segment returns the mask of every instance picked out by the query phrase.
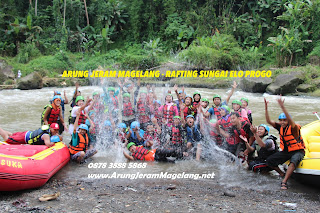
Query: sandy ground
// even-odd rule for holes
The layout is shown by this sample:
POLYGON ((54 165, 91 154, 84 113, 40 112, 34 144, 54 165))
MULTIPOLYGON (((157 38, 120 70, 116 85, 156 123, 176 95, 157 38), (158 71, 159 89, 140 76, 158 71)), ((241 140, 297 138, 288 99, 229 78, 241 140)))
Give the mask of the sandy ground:
POLYGON ((54 177, 49 182, 39 189, 29 190, 18 192, 2 192, 0 196, 0 212, 166 212, 164 213, 173 212, 282 212, 286 211, 301 212, 319 212, 320 206, 319 196, 313 196, 310 198, 306 193, 296 193, 290 187, 288 191, 275 190, 261 190, 247 189, 243 187, 229 187, 219 184, 217 180, 213 179, 209 180, 193 180, 189 179, 177 180, 170 180, 154 179, 150 180, 140 179, 135 180, 123 179, 112 179, 108 180, 102 179, 68 180, 59 180, 54 177), (45 202, 40 202, 38 198, 45 194, 52 194, 59 191, 62 194, 57 199, 45 202))

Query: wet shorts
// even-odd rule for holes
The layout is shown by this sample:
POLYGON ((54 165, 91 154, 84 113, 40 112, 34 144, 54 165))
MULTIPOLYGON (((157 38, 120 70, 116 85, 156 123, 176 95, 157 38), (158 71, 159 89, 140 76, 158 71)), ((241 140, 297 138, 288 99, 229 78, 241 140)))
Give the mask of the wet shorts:
POLYGON ((305 154, 304 150, 296 150, 298 151, 288 152, 282 152, 284 151, 278 152, 268 157, 266 161, 267 165, 271 167, 276 167, 280 164, 282 164, 286 162, 288 160, 295 165, 295 168, 298 165, 303 158, 305 154))
POLYGON ((6 141, 7 143, 12 144, 24 144, 26 143, 25 138, 25 136, 28 131, 24 131, 26 132, 17 132, 12 134, 6 141))
MULTIPOLYGON (((84 159, 86 159, 94 155, 97 150, 95 149, 91 149, 86 151, 84 159)), ((76 161, 79 156, 81 155, 81 151, 80 151, 75 154, 71 155, 71 160, 72 160, 76 161)))

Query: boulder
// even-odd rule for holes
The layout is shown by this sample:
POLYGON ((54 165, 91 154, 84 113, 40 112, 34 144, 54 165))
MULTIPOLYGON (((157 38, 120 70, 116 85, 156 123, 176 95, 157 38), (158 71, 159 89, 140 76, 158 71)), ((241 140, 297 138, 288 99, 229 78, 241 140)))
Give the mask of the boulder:
POLYGON ((57 78, 50 78, 44 77, 43 80, 43 86, 46 87, 57 87, 61 86, 61 85, 58 80, 57 78))
POLYGON ((298 72, 291 72, 293 73, 286 74, 282 74, 278 75, 274 82, 268 86, 266 90, 268 93, 275 94, 281 94, 283 95, 291 93, 295 93, 296 91, 297 86, 303 82, 303 81, 301 78, 302 73, 298 72))
POLYGON ((317 88, 313 85, 307 84, 301 84, 297 87, 297 91, 299 92, 303 92, 305 93, 309 92, 312 92, 317 88))
POLYGON ((15 79, 15 75, 12 70, 12 67, 7 65, 6 61, 4 60, 0 60, 0 84, 3 84, 6 80, 11 79, 15 79))
POLYGON ((6 66, 5 68, 0 70, 0 72, 1 72, 9 79, 15 79, 15 75, 12 70, 14 68, 10 66, 6 66))
POLYGON ((20 79, 18 83, 18 88, 22 90, 37 89, 41 89, 43 87, 43 83, 42 78, 37 72, 34 72, 20 79))
POLYGON ((240 84, 240 87, 243 91, 257 93, 263 93, 265 92, 268 85, 272 83, 272 79, 268 77, 263 77, 255 78, 245 77, 247 78, 242 78, 242 80, 240 84))
POLYGON ((320 78, 316 78, 318 79, 314 79, 310 82, 318 88, 320 88, 320 78))

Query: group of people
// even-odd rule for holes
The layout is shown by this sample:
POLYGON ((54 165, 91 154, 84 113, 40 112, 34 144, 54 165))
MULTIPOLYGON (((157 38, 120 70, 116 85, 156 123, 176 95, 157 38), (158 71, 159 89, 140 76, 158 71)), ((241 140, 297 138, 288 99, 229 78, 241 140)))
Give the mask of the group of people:
POLYGON ((213 95, 212 100, 202 97, 200 93, 196 91, 191 95, 186 93, 182 87, 179 91, 177 84, 173 89, 173 94, 169 89, 163 94, 156 93, 155 88, 148 85, 145 89, 140 88, 140 78, 136 82, 126 79, 122 82, 118 80, 117 88, 103 86, 103 93, 93 92, 92 97, 84 98, 79 90, 79 85, 77 85, 70 104, 69 128, 64 119, 65 104, 69 104, 66 93, 62 99, 60 91, 54 91, 54 95, 49 104, 45 106, 41 118, 42 127, 38 130, 13 133, 13 134, 0 128, 0 134, 7 143, 44 144, 51 147, 55 142, 62 141, 62 133, 65 129, 72 136, 69 148, 71 159, 81 163, 86 159, 96 154, 98 149, 109 148, 115 144, 121 144, 128 149, 123 151, 124 156, 130 160, 160 161, 169 162, 173 159, 195 158, 197 160, 208 157, 204 151, 213 145, 224 149, 248 163, 251 170, 261 172, 275 169, 283 179, 281 183, 281 189, 288 189, 287 181, 298 164, 304 157, 304 145, 300 132, 300 126, 295 123, 284 106, 284 101, 280 96, 278 103, 283 112, 279 117, 279 122, 272 121, 269 116, 268 109, 268 101, 265 99, 265 114, 267 123, 279 131, 281 152, 276 142, 277 137, 270 134, 270 127, 265 124, 261 124, 257 127, 252 124, 252 113, 248 106, 249 102, 248 98, 244 97, 239 100, 233 100, 229 106, 229 102, 237 86, 235 81, 232 86, 231 91, 224 102, 219 94, 213 95), (290 159, 290 163, 286 174, 277 166, 290 159))

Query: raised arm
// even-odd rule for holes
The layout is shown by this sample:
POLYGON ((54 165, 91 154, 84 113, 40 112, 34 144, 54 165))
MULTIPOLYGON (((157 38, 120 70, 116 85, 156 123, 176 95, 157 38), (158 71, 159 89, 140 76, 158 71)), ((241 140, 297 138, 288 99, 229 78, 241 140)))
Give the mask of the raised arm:
POLYGON ((226 100, 226 104, 228 104, 229 101, 234 92, 237 87, 237 83, 234 81, 232 86, 231 91, 228 96, 226 100))
POLYGON ((74 129, 73 133, 76 133, 76 131, 78 127, 78 123, 81 112, 81 111, 79 108, 76 113, 76 118, 74 124, 74 129))
POLYGON ((66 95, 66 91, 64 89, 64 96, 65 100, 64 98, 64 104, 69 104, 69 101, 66 95))
POLYGON ((268 111, 268 104, 269 102, 265 99, 267 98, 264 98, 265 106, 265 112, 266 122, 275 128, 276 127, 276 123, 270 119, 268 111))
POLYGON ((281 98, 281 96, 277 99, 279 106, 280 104, 280 106, 282 110, 285 114, 289 124, 290 125, 292 126, 293 129, 295 127, 295 123, 289 114, 284 105, 284 102, 285 100, 281 98))

